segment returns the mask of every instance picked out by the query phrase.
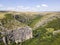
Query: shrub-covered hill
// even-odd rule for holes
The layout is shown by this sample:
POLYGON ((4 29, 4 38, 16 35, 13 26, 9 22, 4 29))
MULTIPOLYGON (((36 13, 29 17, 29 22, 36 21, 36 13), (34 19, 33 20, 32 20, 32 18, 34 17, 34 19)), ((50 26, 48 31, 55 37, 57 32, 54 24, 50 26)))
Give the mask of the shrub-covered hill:
MULTIPOLYGON (((60 33, 57 33, 56 32, 60 30, 60 12, 0 12, 0 26, 7 28, 9 30, 20 27, 23 27, 28 26, 32 28, 33 30, 32 29, 33 33, 32 36, 33 34, 33 38, 31 39, 29 39, 23 42, 20 42, 20 45, 60 45, 60 33), (53 35, 53 34, 55 31, 56 35, 53 35)), ((15 42, 11 42, 13 43, 9 45, 17 45, 19 44, 15 44, 15 42)), ((0 44, 2 45, 2 41, 0 44)), ((1 27, 0 29, 1 31, 1 27)), ((28 36, 28 35, 27 34, 27 36, 28 36)))
POLYGON ((60 18, 60 14, 53 14, 55 13, 47 15, 46 15, 41 18, 34 26, 33 28, 35 29, 41 26, 43 26, 47 24, 49 22, 54 20, 58 18, 60 18))
POLYGON ((47 23, 47 25, 44 26, 44 27, 40 27, 34 30, 33 33, 34 38, 33 39, 28 40, 22 43, 22 45, 60 45, 60 32, 57 32, 58 30, 60 30, 60 18, 57 18, 57 19, 50 21, 49 23, 47 23), (55 32, 55 33, 54 32, 55 32), (57 33, 56 32, 57 32, 57 33), (54 34, 53 33, 54 33, 54 34), (56 34, 55 33, 56 33, 56 34), (55 35, 54 34, 55 34, 55 35))
POLYGON ((48 23, 45 27, 48 28, 54 28, 56 30, 60 30, 60 18, 58 18, 48 23))
POLYGON ((15 18, 15 19, 21 22, 29 25, 32 21, 33 20, 36 18, 37 18, 43 15, 44 14, 41 14, 37 12, 12 12, 6 11, 8 12, 0 12, 0 19, 4 18, 5 16, 3 15, 7 14, 11 14, 16 17, 15 18))

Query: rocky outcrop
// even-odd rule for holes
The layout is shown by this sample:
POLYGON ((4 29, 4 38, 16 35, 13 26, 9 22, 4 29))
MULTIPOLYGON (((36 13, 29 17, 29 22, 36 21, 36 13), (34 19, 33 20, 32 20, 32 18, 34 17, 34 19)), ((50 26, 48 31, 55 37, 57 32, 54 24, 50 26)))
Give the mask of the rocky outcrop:
POLYGON ((27 26, 28 27, 18 28, 14 30, 13 31, 13 38, 12 41, 14 39, 16 43, 25 41, 26 40, 32 38, 32 29, 31 28, 27 26))
POLYGON ((4 32, 0 32, 2 33, 3 36, 4 34, 3 39, 4 43, 6 44, 12 42, 10 41, 14 42, 19 43, 17 42, 22 42, 29 39, 33 37, 32 34, 32 29, 28 26, 24 26, 26 27, 21 27, 15 28, 11 30, 7 30, 7 28, 4 32), (7 41, 7 42, 6 43, 6 41, 7 41))

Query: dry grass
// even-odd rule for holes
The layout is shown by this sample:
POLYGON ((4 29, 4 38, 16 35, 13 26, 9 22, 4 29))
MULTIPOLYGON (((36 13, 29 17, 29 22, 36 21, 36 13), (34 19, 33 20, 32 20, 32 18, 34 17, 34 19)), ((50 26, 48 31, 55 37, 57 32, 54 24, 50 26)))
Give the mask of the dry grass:
POLYGON ((0 13, 0 19, 1 19, 5 18, 4 13, 0 13))

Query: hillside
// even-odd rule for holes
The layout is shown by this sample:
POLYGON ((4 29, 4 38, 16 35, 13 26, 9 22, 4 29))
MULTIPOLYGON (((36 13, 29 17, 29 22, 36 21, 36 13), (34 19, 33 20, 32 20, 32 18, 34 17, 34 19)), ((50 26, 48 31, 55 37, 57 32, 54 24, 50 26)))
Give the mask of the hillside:
POLYGON ((6 43, 3 39, 3 42, 2 40, 0 44, 2 45, 6 44, 10 45, 39 45, 37 44, 42 45, 60 45, 59 41, 60 43, 60 31, 59 33, 60 27, 60 12, 22 12, 8 11, 0 11, 0 32, 1 34, 0 35, 1 41, 3 37, 6 37, 4 38, 9 37, 6 39, 9 39, 5 41, 7 41, 6 43), (10 44, 9 43, 10 40, 10 44), (18 44, 15 44, 16 43, 18 44))
POLYGON ((39 21, 35 24, 34 28, 38 28, 40 26, 45 25, 49 22, 58 18, 60 18, 60 14, 48 14, 50 15, 43 16, 40 21, 39 21))

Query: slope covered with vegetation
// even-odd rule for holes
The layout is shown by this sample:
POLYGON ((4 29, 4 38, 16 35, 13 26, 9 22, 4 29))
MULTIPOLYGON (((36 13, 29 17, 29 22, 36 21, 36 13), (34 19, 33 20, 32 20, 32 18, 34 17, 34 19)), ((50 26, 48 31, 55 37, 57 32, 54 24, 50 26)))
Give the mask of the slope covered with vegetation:
POLYGON ((60 24, 59 26, 60 22, 60 18, 57 18, 57 19, 50 22, 46 25, 44 27, 40 27, 37 29, 33 31, 33 34, 34 38, 26 41, 21 44, 25 45, 60 45, 60 34, 54 35, 53 34, 54 31, 56 30, 60 30, 60 24))
MULTIPOLYGON (((59 33, 55 35, 53 35, 53 32, 56 31, 60 30, 60 12, 49 12, 37 13, 33 13, 27 12, 29 13, 24 12, 26 13, 18 12, 20 13, 14 12, 7 12, 9 13, 5 12, 3 13, 1 13, 0 16, 0 26, 2 26, 9 29, 10 30, 14 28, 20 27, 29 26, 34 30, 32 30, 33 32, 33 38, 20 43, 19 45, 60 45, 60 33, 59 33)), ((13 42, 9 45, 18 45, 14 43, 16 42, 13 42)), ((3 45, 3 42, 0 43, 2 45, 3 45)))

